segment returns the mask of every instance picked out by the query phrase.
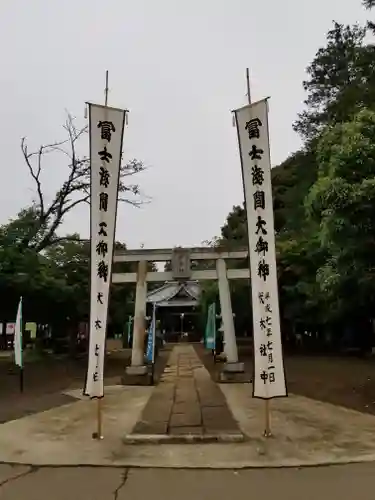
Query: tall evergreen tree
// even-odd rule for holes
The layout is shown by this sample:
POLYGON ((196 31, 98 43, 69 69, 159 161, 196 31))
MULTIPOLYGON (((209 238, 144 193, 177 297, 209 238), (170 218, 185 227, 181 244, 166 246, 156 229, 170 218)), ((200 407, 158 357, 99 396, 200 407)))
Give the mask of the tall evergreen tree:
POLYGON ((375 55, 374 46, 364 43, 366 29, 356 24, 352 26, 334 22, 334 27, 327 33, 327 45, 317 51, 315 58, 307 68, 308 80, 304 81, 303 85, 308 95, 305 101, 306 108, 295 123, 294 128, 304 139, 309 140, 316 138, 327 125, 333 125, 350 119, 364 107, 371 109, 375 109, 375 55))

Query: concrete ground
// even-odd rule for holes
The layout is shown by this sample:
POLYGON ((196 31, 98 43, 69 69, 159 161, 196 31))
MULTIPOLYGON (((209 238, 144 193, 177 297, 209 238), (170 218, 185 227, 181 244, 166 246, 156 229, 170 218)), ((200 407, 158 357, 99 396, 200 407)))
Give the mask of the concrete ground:
MULTIPOLYGON (((225 398, 225 408, 230 412, 246 439, 242 443, 158 444, 124 444, 124 437, 132 435, 145 414, 145 409, 158 388, 146 387, 107 387, 103 405, 103 441, 93 440, 91 435, 96 429, 97 402, 85 400, 80 389, 66 392, 73 402, 0 425, 0 500, 66 500, 120 500, 124 499, 139 500, 151 497, 156 500, 201 500, 216 500, 233 496, 278 500, 310 500, 331 498, 369 500, 374 498, 375 476, 375 417, 337 406, 294 395, 284 399, 271 401, 273 437, 266 439, 262 437, 264 421, 264 402, 251 398, 251 384, 232 384, 212 387, 214 394, 218 389, 225 398), (322 465, 318 467, 299 467, 302 465, 322 465), (349 464, 345 462, 365 462, 349 464)), ((191 363, 184 356, 185 366, 178 376, 178 370, 166 369, 166 384, 174 384, 176 396, 181 379, 191 381, 191 363)), ((195 359, 193 364, 199 380, 208 381, 208 375, 195 359)), ((193 388, 188 381, 188 393, 193 388)), ((174 397, 172 406, 179 403, 174 397)))
POLYGON ((298 396, 271 401, 271 422, 273 437, 268 439, 262 437, 264 426, 264 402, 252 398, 250 384, 231 384, 220 386, 230 410, 246 438, 242 443, 222 443, 178 444, 166 442, 162 444, 124 444, 124 437, 132 435, 155 388, 149 387, 107 387, 103 405, 103 441, 92 440, 92 432, 96 430, 97 402, 84 399, 80 390, 69 391, 69 395, 77 398, 75 402, 5 423, 0 426, 0 462, 7 462, 39 465, 95 465, 139 467, 192 468, 215 468, 274 467, 341 463, 365 461, 375 461, 375 417, 344 408, 298 396))
POLYGON ((150 498, 157 500, 216 500, 226 498, 242 498, 270 500, 309 500, 338 498, 342 500, 370 500, 374 499, 375 471, 375 464, 349 465, 299 469, 273 469, 213 471, 207 470, 176 470, 78 467, 68 468, 40 468, 0 465, 0 496, 1 500, 86 500, 143 500, 150 498))

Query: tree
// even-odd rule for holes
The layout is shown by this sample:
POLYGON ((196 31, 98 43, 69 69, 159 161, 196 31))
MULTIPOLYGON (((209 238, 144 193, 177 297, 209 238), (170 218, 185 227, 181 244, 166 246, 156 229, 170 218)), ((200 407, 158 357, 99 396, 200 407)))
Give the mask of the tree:
MULTIPOLYGON (((74 234, 46 249, 45 254, 55 275, 64 277, 66 285, 70 292, 70 296, 67 296, 68 304, 69 316, 79 321, 88 320, 89 316, 89 306, 90 292, 89 288, 90 274, 90 242, 86 240, 81 240, 78 234, 74 234)), ((134 305, 130 303, 134 301, 135 285, 128 283, 122 284, 111 285, 109 305, 109 324, 119 331, 123 328, 129 314, 133 313, 134 305)), ((121 263, 113 265, 113 272, 136 272, 136 263, 121 263)), ((126 245, 120 242, 115 242, 115 251, 122 251, 126 250, 126 245)), ((150 262, 148 266, 148 271, 155 271, 155 264, 150 262)))
POLYGON ((296 234, 294 238, 282 240, 278 239, 276 244, 277 254, 278 281, 281 319, 283 326, 282 330, 291 340, 295 334, 305 330, 314 331, 321 328, 325 323, 324 318, 322 314, 325 298, 321 293, 316 281, 316 273, 319 266, 325 263, 326 252, 321 246, 317 235, 312 232, 308 234, 296 234))
MULTIPOLYGON (((310 326, 316 316, 316 311, 320 304, 321 297, 317 295, 316 272, 323 257, 323 253, 316 236, 316 223, 307 220, 304 202, 309 190, 316 180, 317 176, 317 166, 314 153, 307 151, 300 151, 290 156, 280 165, 271 169, 272 183, 279 284, 280 305, 282 320, 285 327, 283 331, 289 333, 290 338, 296 329, 310 326)), ((237 206, 232 209, 221 231, 222 236, 219 245, 229 248, 247 247, 248 243, 246 213, 243 207, 237 206)), ((250 283, 243 280, 231 283, 233 309, 236 314, 236 329, 240 332, 251 329, 252 319, 250 304, 250 283)), ((234 263, 235 266, 248 266, 248 259, 244 261, 234 263)))
POLYGON ((349 324, 360 326, 357 335, 365 343, 369 338, 364 333, 371 334, 370 320, 373 316, 373 304, 375 296, 375 147, 373 139, 375 132, 375 112, 364 109, 351 120, 331 127, 324 132, 318 146, 319 175, 306 200, 306 205, 309 215, 320 227, 319 237, 322 246, 328 253, 328 257, 323 265, 318 269, 317 278, 321 290, 330 302, 335 304, 334 313, 349 324))
POLYGON ((306 217, 304 204, 304 200, 310 188, 315 181, 317 176, 317 166, 314 153, 308 150, 304 151, 299 151, 289 156, 283 163, 278 166, 273 168, 271 172, 272 182, 273 200, 275 231, 279 238, 288 239, 297 233, 308 231, 306 224, 306 217))
MULTIPOLYGON (((39 252, 62 239, 56 236, 56 232, 63 222, 65 215, 79 205, 85 203, 89 203, 90 175, 90 168, 89 157, 78 154, 78 147, 80 142, 86 134, 88 127, 77 128, 74 118, 69 113, 64 128, 67 138, 59 142, 40 146, 38 150, 30 152, 25 137, 21 142, 21 147, 24 159, 29 172, 35 184, 36 196, 32 206, 21 212, 23 223, 23 238, 17 242, 20 249, 32 248, 39 252), (51 202, 47 202, 47 197, 42 185, 42 176, 46 161, 52 162, 53 154, 57 154, 66 158, 66 173, 67 177, 65 181, 55 194, 51 202)), ((127 183, 128 178, 143 171, 145 167, 142 162, 135 159, 122 165, 120 173, 119 201, 129 203, 135 206, 142 204, 139 185, 127 183)))
POLYGON ((339 123, 348 119, 364 107, 375 108, 375 67, 374 46, 370 44, 364 45, 366 29, 356 24, 352 26, 340 24, 334 21, 334 25, 327 35, 327 45, 317 51, 315 58, 307 68, 309 79, 303 82, 304 89, 308 94, 305 104, 307 109, 301 112, 293 128, 309 141, 317 137, 328 124, 339 123))
POLYGON ((78 234, 67 235, 66 240, 57 241, 54 245, 47 247, 44 256, 53 274, 56 278, 64 281, 65 289, 65 315, 78 321, 84 320, 88 318, 89 310, 89 288, 90 266, 90 243, 86 240, 81 240, 78 234))
MULTIPOLYGON (((281 164, 273 168, 271 172, 272 180, 273 202, 274 212, 275 232, 279 237, 288 239, 293 233, 307 230, 306 223, 306 217, 304 203, 304 199, 317 177, 317 166, 314 153, 310 151, 300 151, 291 155, 281 164)), ((246 212, 243 205, 238 205, 233 207, 227 218, 225 223, 221 229, 221 237, 216 243, 216 245, 222 245, 228 248, 239 247, 247 247, 248 243, 246 212)))
MULTIPOLYGON (((375 7, 375 0, 363 0, 362 2, 365 8, 369 10, 375 7)), ((367 26, 374 34, 375 32, 375 23, 371 21, 369 21, 367 22, 367 26)))
MULTIPOLYGON (((69 328, 72 334, 71 340, 75 342, 76 327, 79 321, 88 321, 89 313, 90 246, 89 240, 82 240, 78 234, 72 234, 54 241, 54 244, 46 247, 43 252, 38 253, 36 248, 21 249, 19 244, 35 222, 35 212, 31 209, 22 210, 19 217, 0 228, 0 292, 3 298, 0 305, 0 318, 13 320, 20 295, 24 296, 24 316, 30 320, 51 325, 55 336, 65 336, 69 328)), ((112 286, 111 293, 109 315, 109 323, 121 330, 132 306, 130 302, 134 293, 134 287, 128 283, 112 286)), ((131 263, 122 264, 124 272, 134 271, 131 263)), ((115 250, 123 250, 127 248, 123 243, 115 242, 115 250)), ((149 269, 154 271, 154 265, 150 262, 149 269)))
MULTIPOLYGON (((291 156, 280 165, 272 169, 272 180, 281 320, 283 324, 282 331, 290 334, 301 329, 333 334, 340 340, 347 325, 357 332, 355 339, 365 348, 371 332, 369 319, 373 317, 372 306, 375 295, 375 245, 373 236, 375 231, 375 148, 372 143, 375 132, 375 56, 374 46, 365 42, 366 29, 358 25, 346 26, 335 22, 328 34, 326 46, 320 49, 307 69, 308 77, 303 86, 307 92, 306 107, 293 127, 305 138, 304 148, 291 156)), ((222 228, 220 244, 228 248, 247 245, 247 228, 246 213, 242 205, 233 208, 222 228)), ((232 296, 233 309, 244 309, 248 294, 246 286, 234 284, 232 296)), ((374 1, 363 2, 368 9, 375 6, 374 1)))
POLYGON ((233 207, 227 218, 226 222, 221 229, 221 239, 219 244, 223 244, 227 248, 239 247, 243 247, 248 245, 246 212, 243 206, 238 205, 233 207))

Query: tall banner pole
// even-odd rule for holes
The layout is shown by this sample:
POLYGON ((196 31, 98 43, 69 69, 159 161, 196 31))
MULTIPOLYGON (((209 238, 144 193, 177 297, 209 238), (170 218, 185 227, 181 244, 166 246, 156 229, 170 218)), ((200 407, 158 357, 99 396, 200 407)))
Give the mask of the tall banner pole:
MULTIPOLYGON (((265 425, 264 436, 269 438, 272 434, 271 429, 270 406, 270 400, 266 398, 264 407, 265 415, 265 425)), ((246 78, 247 94, 248 104, 251 105, 251 98, 250 79, 250 75, 249 68, 246 68, 246 78)))
POLYGON ((252 296, 254 353, 253 396, 265 400, 265 437, 271 437, 270 410, 270 399, 287 396, 281 337, 277 275, 272 188, 268 117, 268 99, 251 103, 249 68, 246 75, 248 105, 234 111, 240 153, 249 244, 249 256, 252 296))
MULTIPOLYGON (((265 426, 264 435, 265 437, 269 437, 273 434, 271 432, 270 411, 270 400, 266 398, 265 403, 265 408, 264 406, 265 414, 265 426)), ((248 104, 251 105, 251 98, 250 79, 249 68, 246 68, 246 78, 247 94, 248 104)))
MULTIPOLYGON (((99 440, 103 439, 102 426, 102 398, 97 398, 97 431, 93 433, 93 438, 99 440)), ((108 79, 109 77, 107 69, 105 80, 105 108, 109 107, 108 106, 108 79)), ((106 122, 108 117, 107 110, 105 110, 105 120, 106 122)), ((104 396, 104 372, 103 374, 103 398, 104 396)), ((103 373, 104 371, 104 358, 103 360, 103 373)), ((104 339, 104 347, 106 341, 104 339)), ((104 354, 103 359, 105 356, 105 349, 104 354)), ((106 331, 105 334, 106 336, 106 331)))
MULTIPOLYGON (((102 398, 97 398, 97 432, 93 434, 93 438, 99 439, 103 439, 102 428, 102 398)), ((108 94, 109 88, 108 90, 109 73, 106 69, 105 82, 105 108, 109 107, 108 106, 108 94)), ((103 360, 103 398, 104 396, 104 359, 103 360)), ((106 108, 105 111, 105 121, 108 121, 108 113, 106 108)), ((117 210, 117 198, 116 200, 116 212, 117 210)), ((104 347, 106 341, 104 339, 104 347)), ((105 358, 105 348, 104 350, 104 356, 105 358)), ((108 332, 105 332, 105 336, 106 334, 108 332)))
POLYGON ((112 279, 112 268, 120 176, 123 136, 127 110, 108 107, 108 72, 106 70, 105 105, 89 104, 90 170, 90 183, 91 187, 90 196, 91 219, 90 226, 91 260, 90 299, 90 329, 88 365, 85 383, 84 394, 89 396, 93 399, 97 399, 96 411, 97 429, 93 434, 93 438, 102 440, 102 400, 104 396, 104 370, 105 348, 108 318, 109 292, 112 279))

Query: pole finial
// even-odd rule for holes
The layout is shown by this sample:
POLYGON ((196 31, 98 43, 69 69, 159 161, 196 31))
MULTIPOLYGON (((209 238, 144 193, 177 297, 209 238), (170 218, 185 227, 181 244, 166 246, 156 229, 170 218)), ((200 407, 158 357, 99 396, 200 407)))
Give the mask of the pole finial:
POLYGON ((105 106, 109 105, 108 104, 108 93, 109 91, 108 86, 108 82, 109 74, 108 70, 106 70, 105 87, 105 106))
POLYGON ((251 100, 250 85, 250 79, 249 68, 246 68, 246 75, 247 93, 248 103, 251 104, 251 100))

